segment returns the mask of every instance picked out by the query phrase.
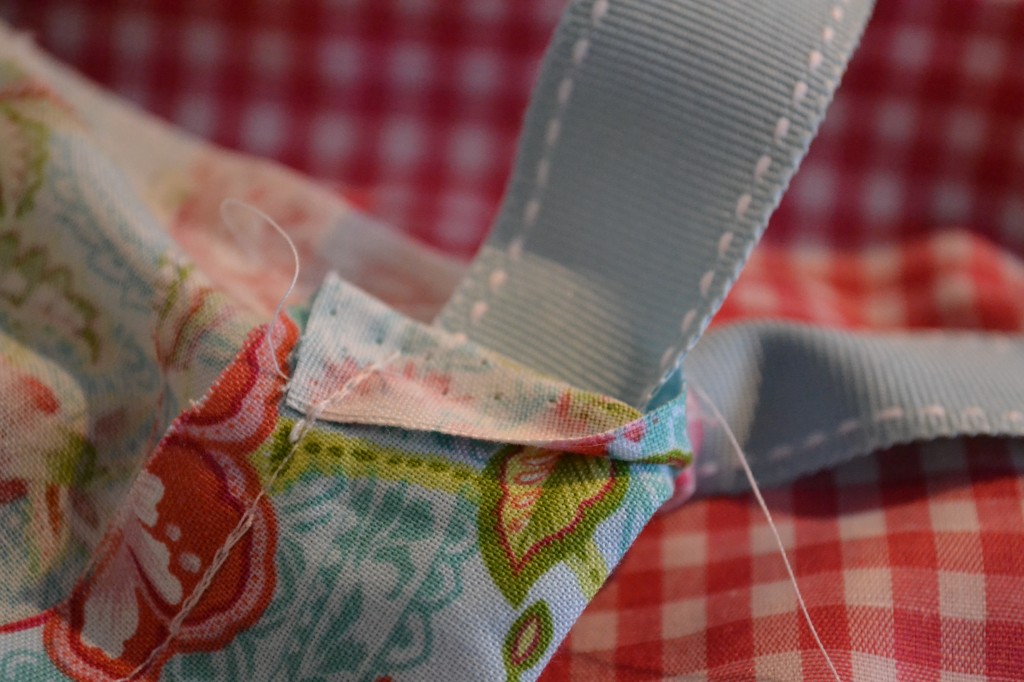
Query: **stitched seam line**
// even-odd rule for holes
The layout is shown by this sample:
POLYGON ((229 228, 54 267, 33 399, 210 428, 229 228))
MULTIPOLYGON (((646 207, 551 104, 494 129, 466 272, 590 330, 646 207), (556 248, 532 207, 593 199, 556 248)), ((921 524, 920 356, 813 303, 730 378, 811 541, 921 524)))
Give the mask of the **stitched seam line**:
MULTIPOLYGON (((817 72, 824 61, 824 53, 832 44, 836 34, 836 28, 845 18, 844 7, 850 0, 838 0, 830 9, 825 25, 821 31, 819 44, 808 53, 805 76, 792 87, 789 105, 777 121, 772 132, 772 143, 767 150, 755 163, 752 174, 752 181, 745 192, 736 199, 731 221, 734 227, 723 232, 717 245, 717 257, 711 268, 703 274, 698 282, 699 296, 697 304, 685 313, 680 324, 680 342, 667 348, 661 359, 661 377, 645 394, 644 403, 648 403, 677 369, 681 361, 702 336, 712 318, 711 311, 724 297, 720 292, 714 300, 709 297, 713 290, 717 292, 727 291, 738 277, 756 242, 758 227, 751 234, 738 237, 744 240, 741 253, 736 253, 738 228, 744 223, 755 194, 766 186, 763 181, 775 162, 770 154, 786 150, 781 145, 789 135, 792 117, 809 92, 808 82, 817 72), (718 288, 714 286, 719 276, 731 263, 732 269, 718 288), (699 313, 700 318, 699 327, 694 328, 699 313), (686 346, 678 350, 684 341, 686 346)), ((761 229, 767 224, 765 220, 758 223, 761 229)))
MULTIPOLYGON (((157 436, 155 444, 151 435, 147 440, 147 452, 153 452, 161 442, 179 434, 180 426, 178 419, 173 419, 162 436, 157 436)), ((95 551, 90 557, 81 573, 87 576, 92 574, 100 557, 95 551)), ((217 391, 225 379, 225 374, 220 374, 212 383, 203 396, 203 401, 217 391)), ((122 469, 134 477, 140 473, 141 469, 130 465, 117 468, 122 469)), ((117 527, 124 515, 119 511, 111 520, 110 527, 117 527)), ((250 332, 241 346, 246 346, 255 332, 250 332)), ((194 399, 189 399, 190 408, 195 408, 197 404, 194 399)), ((142 670, 135 670, 131 675, 138 675, 142 670)), ((0 25, 0 35, 4 34, 0 25)), ((131 676, 123 679, 130 680, 131 676)), ((98 536, 102 539, 103 533, 98 536)))
MULTIPOLYGON (((997 415, 975 406, 954 410, 934 403, 908 413, 902 406, 893 406, 880 410, 865 417, 845 419, 833 428, 813 431, 804 436, 776 446, 765 452, 751 454, 753 463, 762 465, 787 461, 800 454, 852 438, 871 429, 887 424, 902 427, 912 427, 928 419, 935 420, 936 425, 952 426, 949 420, 953 416, 957 416, 965 422, 976 421, 976 429, 970 434, 960 435, 977 435, 1000 432, 995 426, 1000 422, 1019 425, 1020 432, 1024 434, 1024 410, 1009 410, 997 415)), ((708 462, 700 472, 707 477, 719 474, 718 466, 708 462)), ((707 423, 717 423, 713 420, 702 416, 700 420, 707 423)), ((727 471, 738 471, 737 467, 730 467, 727 471)))
POLYGON ((135 670, 117 682, 130 682, 146 671, 163 653, 180 631, 184 621, 209 587, 229 555, 231 550, 251 529, 257 507, 266 496, 280 475, 289 464, 306 434, 315 427, 323 411, 333 403, 343 399, 369 377, 381 371, 400 354, 396 352, 383 359, 373 363, 351 378, 334 393, 322 400, 309 411, 307 417, 296 421, 289 436, 292 447, 273 472, 214 556, 202 577, 168 626, 168 635, 135 670))
MULTIPOLYGON (((494 442, 499 442, 495 438, 466 427, 457 428, 437 422, 418 420, 410 417, 389 419, 376 415, 354 415, 334 412, 326 414, 327 409, 338 406, 336 399, 332 404, 320 407, 317 420, 332 423, 346 423, 375 426, 383 426, 422 431, 438 431, 451 436, 494 442)), ((645 416, 641 415, 630 421, 604 430, 579 436, 555 436, 539 439, 528 439, 522 438, 504 442, 511 442, 528 446, 536 446, 557 445, 561 447, 571 447, 572 443, 619 434, 634 424, 645 421, 645 416)), ((321 403, 311 406, 297 400, 291 407, 299 411, 311 414, 321 403)), ((403 378, 400 373, 381 367, 376 372, 396 378, 403 378)), ((628 462, 637 462, 643 460, 626 457, 608 455, 614 460, 628 462)), ((406 359, 417 356, 404 355, 399 353, 394 356, 406 359)))
MULTIPOLYGON (((519 234, 509 242, 506 254, 509 261, 516 262, 520 260, 525 242, 537 222, 545 197, 551 170, 551 163, 561 137, 564 116, 571 102, 577 76, 582 69, 590 49, 591 38, 600 26, 610 7, 610 0, 595 0, 590 11, 590 19, 574 43, 570 52, 570 62, 558 84, 555 94, 557 104, 555 111, 548 120, 544 132, 544 149, 534 171, 533 189, 523 209, 519 234)), ((479 297, 470 307, 469 316, 471 324, 479 323, 488 312, 487 293, 496 294, 503 288, 508 278, 507 270, 495 265, 489 272, 486 283, 479 297)))

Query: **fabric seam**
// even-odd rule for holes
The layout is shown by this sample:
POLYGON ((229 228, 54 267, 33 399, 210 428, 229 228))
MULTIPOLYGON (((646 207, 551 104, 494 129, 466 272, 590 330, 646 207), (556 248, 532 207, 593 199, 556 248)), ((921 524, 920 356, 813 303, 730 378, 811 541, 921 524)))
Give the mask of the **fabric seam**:
MULTIPOLYGON (((590 20, 573 43, 570 53, 570 62, 556 88, 555 95, 557 104, 555 111, 547 121, 544 133, 544 148, 534 171, 533 186, 522 212, 519 232, 508 244, 505 254, 509 261, 518 262, 521 258, 526 238, 530 235, 542 209, 553 159, 561 137, 562 122, 572 100, 572 92, 575 87, 577 75, 582 69, 590 49, 591 38, 599 28, 610 7, 610 0, 595 0, 590 9, 590 20)), ((488 290, 495 295, 504 287, 508 277, 507 270, 497 265, 489 269, 485 288, 469 309, 470 323, 479 323, 488 312, 488 290)))
MULTIPOLYGON (((309 411, 309 416, 294 423, 289 436, 292 447, 274 470, 216 553, 200 580, 168 626, 168 634, 137 668, 118 682, 130 682, 146 671, 163 653, 179 633, 184 621, 210 586, 234 547, 251 529, 258 505, 267 495, 279 476, 289 464, 306 434, 319 422, 321 412, 332 403, 345 397, 360 384, 374 374, 381 371, 398 356, 397 352, 368 366, 351 378, 334 393, 322 400, 309 411)), ((286 399, 288 386, 286 382, 285 393, 281 398, 281 405, 286 399)))
MULTIPOLYGON (((757 464, 777 463, 791 460, 796 456, 822 447, 854 438, 857 433, 887 424, 903 428, 915 426, 920 420, 931 419, 937 421, 944 420, 950 436, 967 436, 996 435, 1002 433, 995 425, 1001 420, 1006 423, 1019 425, 1017 432, 1011 427, 1005 432, 1011 435, 1024 434, 1024 410, 1011 410, 996 414, 976 406, 954 410, 934 403, 907 414, 902 406, 891 406, 861 418, 847 418, 831 429, 820 429, 773 447, 768 451, 750 452, 752 463, 757 464), (955 414, 965 422, 983 420, 987 423, 977 423, 975 430, 968 432, 957 428, 949 421, 955 414)), ((708 462, 701 467, 700 472, 706 477, 718 475, 721 471, 718 466, 708 462)), ((717 423, 712 419, 701 416, 700 421, 708 423, 717 423)), ((725 470, 731 473, 738 471, 739 467, 733 466, 725 470)), ((894 443, 901 441, 895 438, 894 443)))

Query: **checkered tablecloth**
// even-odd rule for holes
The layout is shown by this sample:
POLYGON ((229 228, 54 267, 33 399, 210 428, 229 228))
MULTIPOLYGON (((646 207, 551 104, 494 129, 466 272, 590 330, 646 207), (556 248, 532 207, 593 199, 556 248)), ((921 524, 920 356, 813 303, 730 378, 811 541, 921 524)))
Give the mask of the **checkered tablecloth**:
MULTIPOLYGON (((151 110, 217 142, 279 159, 335 185, 369 211, 442 249, 467 256, 480 242, 501 194, 532 79, 564 0, 348 0, 188 2, 184 0, 0 0, 0 15, 28 30, 61 58, 151 110)), ((774 316, 851 329, 975 328, 1019 334, 1024 325, 1024 4, 998 0, 888 0, 880 3, 822 131, 716 324, 774 316)), ((766 493, 820 636, 845 680, 1024 680, 1024 444, 997 440, 961 440, 900 447, 766 493)), ((765 520, 751 497, 697 499, 655 520, 584 615, 544 675, 544 680, 763 679, 832 679, 803 620, 765 520)))
POLYGON ((521 120, 544 48, 564 7, 564 0, 341 0, 215 0, 203 2, 177 0, 0 0, 0 14, 15 26, 35 32, 40 43, 64 61, 138 104, 190 131, 224 145, 275 158, 340 187, 361 206, 446 251, 469 257, 479 244, 503 190, 521 120))
MULTIPOLYGON (((781 317, 848 329, 968 328, 1018 333, 1024 328, 1024 5, 1013 3, 927 3, 881 2, 822 131, 716 324, 762 317, 781 317)), ((1024 444, 986 439, 939 442, 893 449, 766 493, 815 624, 843 680, 1024 680, 1024 444)), ((833 680, 801 616, 768 526, 752 497, 695 500, 650 524, 612 581, 590 606, 544 676, 544 680, 833 680)))
MULTIPOLYGON (((978 439, 897 448, 766 493, 814 623, 843 680, 1018 680, 1024 678, 1024 502, 1024 445, 978 439)), ((751 497, 700 500, 659 518, 648 527, 615 576, 585 612, 542 679, 583 681, 677 679, 749 680, 833 680, 797 608, 794 594, 764 517, 751 497)))
MULTIPOLYGON (((1018 333, 1024 328, 1024 6, 1017 3, 927 3, 881 2, 821 133, 716 324, 762 317, 779 317, 851 329, 971 328, 1018 333)), ((930 443, 893 449, 766 493, 815 624, 843 680, 1024 680, 1024 444, 986 439, 930 443)), ((543 678, 547 680, 833 680, 802 618, 767 524, 752 497, 696 500, 652 522, 611 582, 586 611, 543 678)))

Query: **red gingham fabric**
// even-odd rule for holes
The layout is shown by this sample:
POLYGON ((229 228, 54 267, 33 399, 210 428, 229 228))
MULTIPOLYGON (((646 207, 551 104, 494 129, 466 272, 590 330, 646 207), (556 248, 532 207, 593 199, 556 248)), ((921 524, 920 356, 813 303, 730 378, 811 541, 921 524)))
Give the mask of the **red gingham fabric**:
MULTIPOLYGON (((785 542, 811 616, 843 680, 1018 680, 1024 678, 1024 512, 1021 481, 1024 473, 1024 447, 998 440, 939 442, 895 449, 766 493, 766 499, 785 542)), ((710 499, 688 504, 650 524, 609 585, 593 601, 542 679, 582 681, 676 679, 751 680, 833 680, 797 608, 795 596, 761 511, 750 497, 710 499)))
MULTIPOLYGON (((500 196, 533 76, 564 0, 352 0, 343 3, 254 1, 0 0, 0 15, 34 32, 47 49, 140 104, 217 142, 281 160, 339 186, 362 206, 435 246, 465 256, 481 241, 500 196)), ((970 328, 1019 333, 1024 327, 1024 3, 996 1, 887 0, 880 3, 820 134, 760 246, 714 324, 773 316, 850 329, 970 328)), ((844 680, 1024 680, 1024 444, 982 439, 913 445, 882 452, 766 493, 814 621, 844 680)), ((751 497, 697 499, 654 521, 586 612, 542 678, 546 680, 832 680, 799 612, 767 524, 751 497)))
MULTIPOLYGON (((1024 9, 1020 3, 930 3, 909 1, 880 3, 820 134, 755 254, 714 324, 775 316, 848 329, 969 328, 1018 333, 1024 328, 1024 9)), ((1024 444, 980 438, 895 448, 765 493, 817 629, 843 680, 1024 680, 1024 444)), ((609 584, 592 602, 542 679, 595 682, 656 679, 767 680, 833 680, 803 620, 766 521, 752 497, 698 499, 652 522, 609 584)))
MULTIPOLYGON (((525 107, 542 51, 567 0, 355 0, 343 1, 218 0, 214 2, 105 0, 0 0, 0 17, 35 34, 41 45, 94 79, 182 127, 224 145, 279 160, 333 184, 388 221, 449 252, 469 256, 482 239, 502 191, 525 107)), ((893 0, 880 4, 822 131, 768 232, 768 241, 811 241, 828 246, 853 246, 930 233, 937 225, 966 227, 1018 250, 1024 247, 1024 146, 1020 125, 1024 110, 1020 4, 1003 1, 931 3, 921 0, 893 0)))
POLYGON ((151 0, 0 0, 0 16, 19 28, 35 32, 38 41, 54 55, 141 106, 219 144, 276 159, 338 186, 356 203, 427 242, 453 253, 470 256, 482 239, 503 190, 516 139, 540 59, 565 4, 564 0, 351 0, 337 3, 326 0, 151 0))
MULTIPOLYGON (((908 1, 880 3, 820 134, 761 244, 714 324, 775 316, 848 329, 967 328, 1020 333, 1024 324, 1024 5, 1005 3, 929 3, 908 1)), ((1024 444, 980 438, 895 448, 765 493, 817 629, 843 680, 1024 680, 1024 444)), ((609 584, 590 605, 542 679, 592 682, 659 679, 764 680, 833 680, 796 605, 793 591, 761 510, 751 497, 698 499, 652 522, 609 584)))
POLYGON ((838 247, 902 240, 932 233, 938 227, 961 227, 1018 251, 1024 246, 1024 85, 1024 9, 1019 2, 1000 1, 927 3, 916 0, 880 1, 812 151, 774 220, 769 234, 773 240, 798 237, 838 247))

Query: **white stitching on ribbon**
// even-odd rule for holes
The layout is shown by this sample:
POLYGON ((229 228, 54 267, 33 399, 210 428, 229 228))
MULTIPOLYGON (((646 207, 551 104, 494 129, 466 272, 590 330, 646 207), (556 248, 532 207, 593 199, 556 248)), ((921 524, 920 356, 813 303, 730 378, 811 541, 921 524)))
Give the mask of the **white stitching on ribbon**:
MULTIPOLYGON (((834 428, 815 431, 786 443, 775 446, 765 454, 754 457, 755 461, 783 462, 803 453, 853 437, 857 433, 883 423, 897 423, 907 425, 919 420, 945 420, 952 414, 959 417, 963 422, 975 422, 979 429, 979 435, 985 432, 995 432, 994 424, 1003 423, 1016 424, 1024 433, 1024 410, 1009 410, 997 415, 992 414, 977 406, 972 406, 956 411, 934 403, 908 414, 902 406, 891 406, 860 419, 850 418, 843 420, 834 428)), ((703 476, 714 476, 719 472, 717 466, 713 470, 700 470, 703 476)), ((700 415, 701 422, 718 423, 708 417, 700 415)))
MULTIPOLYGON (((535 171, 533 190, 524 207, 520 233, 508 245, 507 258, 515 263, 521 259, 525 240, 535 226, 541 210, 551 170, 551 162, 561 136, 564 116, 571 101, 577 75, 585 62, 590 49, 592 35, 597 30, 610 8, 610 0, 595 0, 591 8, 590 21, 572 46, 570 62, 556 89, 556 107, 545 128, 544 149, 535 171)), ((507 272, 500 268, 493 271, 488 278, 491 293, 496 293, 501 290, 508 278, 507 272)), ((484 299, 480 298, 470 307, 470 321, 478 324, 487 314, 489 307, 484 299)))
MULTIPOLYGON (((688 338, 685 349, 680 353, 678 346, 670 346, 663 358, 661 369, 662 376, 647 393, 643 402, 649 402, 664 383, 673 373, 686 353, 690 351, 704 332, 710 321, 708 314, 709 298, 723 263, 738 241, 735 230, 726 230, 719 240, 716 262, 698 281, 699 295, 698 303, 684 314, 680 327, 682 337, 680 342, 688 338), (694 325, 701 310, 705 312, 699 328, 695 332, 694 325), (666 359, 674 356, 674 361, 666 359)), ((806 61, 806 75, 794 84, 788 111, 777 119, 772 132, 772 144, 778 148, 790 134, 792 112, 805 100, 809 90, 808 79, 815 75, 824 62, 824 52, 832 43, 836 34, 835 26, 826 24, 820 33, 820 44, 808 53, 806 61)), ((763 154, 756 162, 752 171, 752 186, 738 197, 734 205, 733 218, 737 224, 745 221, 753 200, 754 193, 762 184, 774 161, 770 154, 763 154)), ((837 24, 843 20, 845 13, 842 6, 849 0, 841 0, 829 10, 830 20, 837 24)), ((744 256, 734 263, 745 262, 753 245, 753 239, 743 239, 744 256)), ((738 270, 727 277, 729 282, 735 281, 739 274, 738 270)))

